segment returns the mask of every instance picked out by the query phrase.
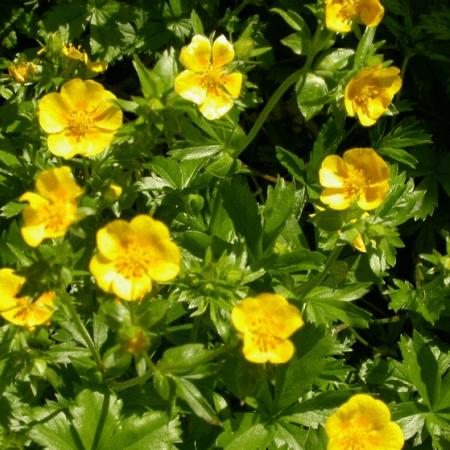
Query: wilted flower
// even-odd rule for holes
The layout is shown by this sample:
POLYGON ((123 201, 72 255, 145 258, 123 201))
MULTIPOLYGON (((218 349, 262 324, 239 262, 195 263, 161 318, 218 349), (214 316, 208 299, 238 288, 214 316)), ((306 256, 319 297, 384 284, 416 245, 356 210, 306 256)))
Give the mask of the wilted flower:
POLYGON ((326 423, 326 430, 329 440, 327 450, 400 450, 404 444, 404 438, 402 430, 396 423, 392 422, 390 412, 386 404, 380 400, 375 399, 371 396, 366 394, 357 394, 352 397, 337 410, 333 415, 329 417, 326 423))
POLYGON ((99 154, 109 146, 117 130, 122 124, 122 110, 114 103, 115 95, 93 80, 83 80, 76 78, 65 83, 61 89, 61 93, 51 93, 44 96, 39 102, 39 122, 44 131, 48 133, 48 147, 51 153, 66 158, 70 158, 77 154, 92 156, 99 154))
POLYGON ((152 281, 161 282, 166 282, 176 277, 180 269, 180 251, 176 244, 171 241, 168 228, 162 222, 158 221, 147 215, 138 215, 129 222, 122 220, 115 220, 111 222, 97 232, 97 240, 98 254, 91 259, 90 270, 100 288, 106 292, 115 294, 120 298, 128 301, 140 299, 152 289, 152 281))
POLYGON ((356 76, 349 81, 345 88, 344 98, 347 114, 352 117, 356 115, 363 126, 372 126, 378 119, 387 110, 395 95, 401 89, 402 83, 399 69, 395 67, 391 67, 385 68, 380 65, 365 68, 358 72, 356 76))
POLYGON ((19 292, 26 281, 24 277, 17 275, 11 268, 0 269, 0 314, 3 318, 12 323, 26 328, 32 331, 37 325, 41 325, 47 323, 53 315, 55 293, 50 291, 42 294, 34 301, 28 296, 18 296, 19 292))
POLYGON ((23 61, 15 64, 10 64, 8 67, 8 72, 11 77, 18 83, 24 84, 29 81, 30 77, 31 76, 37 73, 37 65, 29 61, 23 61))
POLYGON ((243 352, 246 359, 251 362, 258 363, 264 363, 268 361, 275 364, 287 362, 292 356, 295 350, 294 346, 288 338, 304 324, 298 309, 292 305, 280 294, 264 293, 254 297, 248 297, 236 305, 232 310, 231 319, 236 329, 243 334, 244 343, 243 352))
POLYGON ((325 9, 326 27, 331 30, 337 32, 347 32, 351 30, 351 25, 354 20, 358 20, 368 27, 376 27, 381 21, 384 14, 384 9, 379 0, 325 0, 325 9))
POLYGON ((322 162, 319 172, 319 182, 325 189, 321 192, 320 200, 331 208, 337 210, 345 210, 355 201, 362 210, 371 210, 377 208, 384 200, 389 190, 389 167, 373 148, 354 148, 344 152, 343 157, 332 155, 327 156, 322 162))
POLYGON ((76 47, 69 43, 69 44, 63 46, 61 53, 66 57, 78 61, 83 62, 90 71, 98 73, 102 72, 106 70, 108 65, 106 61, 96 61, 98 62, 91 61, 87 53, 82 51, 81 46, 76 47))
POLYGON ((225 67, 234 59, 235 53, 233 47, 223 35, 219 36, 212 45, 206 37, 199 35, 195 35, 190 44, 181 50, 180 61, 186 69, 175 78, 175 90, 180 96, 197 104, 201 113, 209 120, 219 119, 233 107, 233 99, 239 98, 243 75, 238 72, 229 73, 225 67))
POLYGON ((77 212, 77 207, 78 199, 84 191, 77 184, 73 177, 69 167, 64 166, 59 168, 50 169, 40 173, 37 178, 35 183, 37 193, 33 192, 27 192, 22 195, 19 200, 29 202, 29 205, 24 208, 23 212, 24 224, 21 229, 22 236, 27 244, 33 247, 38 246, 44 239, 51 238, 62 237, 73 222, 79 219, 77 212))

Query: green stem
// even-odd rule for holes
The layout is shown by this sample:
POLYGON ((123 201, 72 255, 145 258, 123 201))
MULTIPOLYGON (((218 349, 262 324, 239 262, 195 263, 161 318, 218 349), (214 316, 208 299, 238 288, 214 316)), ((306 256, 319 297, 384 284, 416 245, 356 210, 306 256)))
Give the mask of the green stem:
POLYGON ((102 372, 104 371, 104 367, 100 356, 90 335, 85 326, 81 320, 74 306, 70 297, 66 296, 65 295, 64 302, 75 325, 79 332, 83 338, 93 357, 96 363, 98 369, 102 372))
POLYGON ((234 155, 235 159, 249 146, 256 136, 273 109, 280 100, 284 94, 292 85, 296 83, 299 78, 307 68, 307 63, 303 68, 295 72, 288 77, 284 81, 275 91, 258 117, 243 143, 237 150, 234 155))
POLYGON ((330 254, 324 268, 321 272, 317 273, 316 276, 309 280, 298 288, 295 293, 298 297, 303 297, 314 288, 321 285, 328 275, 330 270, 333 265, 337 260, 344 246, 337 246, 330 254))
POLYGON ((147 353, 143 355, 143 356, 147 364, 148 368, 147 372, 140 376, 131 379, 126 381, 118 382, 113 381, 113 382, 108 383, 109 387, 110 387, 116 391, 124 390, 135 386, 143 384, 152 377, 156 369, 155 365, 151 360, 147 353))

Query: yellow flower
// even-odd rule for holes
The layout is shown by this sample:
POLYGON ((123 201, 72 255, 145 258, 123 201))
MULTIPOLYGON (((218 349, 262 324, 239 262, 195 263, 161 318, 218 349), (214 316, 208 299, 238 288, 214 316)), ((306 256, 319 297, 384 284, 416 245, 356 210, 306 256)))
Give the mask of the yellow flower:
POLYGON ((10 64, 8 67, 8 72, 11 77, 18 83, 23 84, 29 81, 30 76, 36 74, 38 70, 36 64, 28 61, 26 61, 16 64, 10 64))
POLYGON ((48 133, 48 149, 55 155, 70 158, 77 154, 88 156, 94 156, 105 150, 110 144, 116 131, 122 124, 122 110, 114 103, 115 95, 93 80, 83 80, 76 78, 65 83, 61 89, 61 93, 51 93, 44 96, 39 102, 39 122, 44 131, 48 133))
POLYGON ((182 65, 187 69, 180 73, 175 80, 175 91, 184 98, 197 104, 201 113, 209 120, 215 120, 226 114, 233 107, 233 99, 239 98, 243 76, 238 72, 229 73, 225 67, 234 59, 235 53, 233 47, 223 35, 219 36, 212 45, 208 39, 201 35, 195 35, 190 44, 181 50, 180 60, 182 65))
POLYGON ((108 65, 106 61, 99 61, 95 62, 91 61, 87 53, 82 51, 81 46, 75 47, 70 43, 62 47, 61 52, 65 57, 75 60, 83 62, 87 67, 90 71, 98 73, 102 72, 106 70, 108 65))
POLYGON ((152 289, 152 281, 161 282, 166 282, 176 277, 180 269, 180 251, 176 244, 171 241, 168 228, 162 222, 155 220, 147 215, 138 215, 129 222, 122 220, 115 220, 111 222, 97 232, 97 245, 99 253, 91 259, 89 268, 100 288, 106 292, 113 293, 122 299, 129 301, 140 299, 152 289))
POLYGON ((400 450, 404 444, 404 437, 401 428, 395 423, 391 421, 390 411, 385 403, 366 394, 357 394, 352 397, 345 403, 331 416, 327 420, 325 429, 329 439, 327 450, 400 450))
POLYGON ((18 296, 19 292, 27 279, 16 274, 12 269, 5 268, 0 270, 0 315, 9 322, 24 327, 29 330, 33 330, 38 325, 46 324, 53 315, 55 293, 50 291, 42 294, 34 301, 28 296, 18 296))
POLYGON ((384 13, 384 9, 379 0, 325 0, 325 9, 326 27, 331 30, 337 32, 347 32, 351 30, 352 21, 358 20, 368 27, 376 27, 382 20, 384 13))
POLYGON ((21 229, 22 236, 27 244, 33 247, 38 246, 44 239, 60 237, 64 236, 67 230, 73 222, 79 219, 77 212, 77 202, 83 191, 77 184, 73 177, 69 167, 64 166, 59 168, 50 169, 40 173, 37 178, 35 184, 37 192, 27 192, 22 195, 19 200, 29 202, 29 205, 25 207, 23 211, 24 225, 21 229))
POLYGON ((366 246, 363 239, 362 235, 359 232, 357 236, 352 242, 352 244, 355 249, 362 253, 366 253, 367 251, 366 246))
POLYGON ((242 333, 244 342, 243 351, 245 357, 248 361, 256 363, 264 363, 268 361, 275 364, 287 362, 292 356, 295 350, 294 346, 288 338, 304 324, 299 311, 296 307, 288 303, 284 297, 278 294, 262 293, 255 297, 248 297, 233 308, 231 316, 233 324, 238 331, 242 333))
POLYGON ((348 115, 353 117, 356 115, 363 126, 372 126, 378 119, 387 110, 395 95, 400 89, 402 85, 401 77, 399 76, 400 70, 395 67, 391 67, 385 68, 380 65, 364 68, 353 78, 349 82, 346 86, 344 95, 345 107, 348 115))
POLYGON ((337 210, 347 209, 354 200, 362 210, 371 210, 377 208, 384 200, 389 190, 389 167, 373 148, 355 148, 346 151, 342 157, 335 155, 327 156, 322 162, 319 172, 319 182, 325 189, 321 192, 320 200, 331 208, 337 210))

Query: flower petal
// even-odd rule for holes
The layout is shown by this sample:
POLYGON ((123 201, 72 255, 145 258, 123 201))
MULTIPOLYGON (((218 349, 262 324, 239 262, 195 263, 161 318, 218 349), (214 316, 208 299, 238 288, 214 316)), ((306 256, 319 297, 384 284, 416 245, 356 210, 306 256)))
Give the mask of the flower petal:
POLYGON ((15 298, 20 291, 26 280, 25 277, 20 276, 15 273, 12 269, 4 268, 0 270, 0 312, 11 308, 15 306, 16 302, 16 298, 15 298))
POLYGON ((61 133, 68 125, 68 115, 69 115, 71 106, 59 93, 51 93, 44 96, 39 102, 39 109, 38 113, 40 126, 46 133, 61 133))
POLYGON ((389 180, 390 173, 389 172, 389 167, 386 162, 382 159, 374 149, 370 148, 353 148, 344 152, 343 159, 345 163, 350 165, 364 173, 365 178, 368 185, 389 180))
POLYGON ((320 196, 321 202, 327 205, 331 208, 337 210, 343 210, 347 209, 350 205, 354 198, 349 195, 347 189, 343 188, 325 188, 322 192, 320 196))
POLYGON ((39 194, 48 199, 54 201, 71 201, 77 199, 83 192, 76 182, 72 174, 70 167, 66 166, 51 169, 41 172, 36 179, 36 189, 39 193, 39 194))
POLYGON ((319 181, 322 186, 328 188, 342 188, 344 187, 349 176, 348 169, 343 159, 337 155, 328 155, 322 162, 321 167, 319 171, 319 181))
POLYGON ((182 97, 197 104, 204 103, 207 93, 206 87, 202 86, 203 76, 195 73, 189 70, 185 70, 178 75, 175 80, 175 92, 182 97))
POLYGON ((94 121, 96 129, 111 131, 115 131, 120 128, 123 122, 123 114, 121 109, 115 104, 111 101, 105 101, 100 103, 92 114, 92 120, 94 121))
POLYGON ((344 33, 351 31, 351 19, 355 12, 353 4, 348 4, 345 12, 343 8, 342 0, 326 0, 325 5, 325 11, 326 27, 331 31, 344 33))
POLYGON ((98 104, 106 100, 116 99, 116 97, 113 93, 107 90, 98 82, 91 80, 83 80, 79 78, 75 78, 65 83, 61 89, 61 96, 63 96, 65 101, 70 105, 72 110, 80 110, 90 112, 94 111, 98 106, 98 104))
POLYGON ((93 256, 90 261, 89 265, 89 269, 91 273, 94 277, 97 284, 102 290, 108 293, 112 293, 112 284, 114 279, 119 275, 115 269, 114 264, 108 259, 104 257, 100 254, 93 256))
POLYGON ((269 361, 274 364, 280 364, 285 363, 291 359, 295 351, 295 348, 293 344, 290 340, 286 339, 281 342, 276 348, 271 351, 269 357, 269 361))
POLYGON ((364 25, 371 27, 376 27, 380 23, 383 18, 384 14, 384 8, 378 0, 365 0, 357 3, 356 7, 358 16, 364 25))
POLYGON ((206 98, 204 102, 199 109, 203 116, 209 120, 214 120, 218 119, 227 113, 231 109, 233 105, 233 101, 231 97, 223 92, 216 92, 209 91, 206 98))
POLYGON ((387 181, 378 184, 366 187, 361 194, 357 201, 357 205, 364 210, 371 210, 376 208, 382 204, 389 190, 389 182, 387 181))
POLYGON ((224 35, 220 35, 214 42, 212 48, 212 55, 213 65, 215 69, 219 69, 229 63, 234 59, 235 53, 232 44, 228 41, 224 35))
POLYGON ((242 85, 243 77, 242 73, 236 72, 230 74, 221 76, 221 84, 230 95, 234 98, 238 98, 240 94, 242 85))
POLYGON ((120 256, 123 251, 126 244, 130 237, 130 224, 124 220, 114 220, 98 230, 96 236, 97 246, 101 255, 109 260, 113 260, 119 256, 120 256))
POLYGON ((138 278, 128 279, 119 274, 113 279, 112 286, 112 291, 120 298, 127 301, 132 301, 140 299, 151 290, 152 284, 150 278, 146 276, 143 276, 138 278))
POLYGON ((209 39, 201 35, 195 35, 189 45, 182 48, 180 55, 180 62, 185 68, 194 72, 201 72, 206 71, 209 67, 211 59, 211 45, 209 39))
POLYGON ((25 225, 21 227, 21 233, 24 240, 28 245, 32 247, 36 247, 40 245, 43 240, 47 237, 45 224, 44 222, 34 225, 25 225))

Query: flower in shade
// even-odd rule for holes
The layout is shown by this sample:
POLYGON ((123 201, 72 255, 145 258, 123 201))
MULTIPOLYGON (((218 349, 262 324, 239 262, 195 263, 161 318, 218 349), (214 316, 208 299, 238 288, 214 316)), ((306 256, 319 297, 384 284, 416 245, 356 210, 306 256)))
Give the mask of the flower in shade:
POLYGON ((332 31, 345 33, 351 30, 352 22, 357 20, 369 27, 376 27, 382 20, 384 13, 384 9, 379 0, 325 0, 325 11, 326 27, 332 31))
POLYGON ((106 292, 115 294, 120 298, 128 301, 140 299, 151 290, 153 281, 160 282, 169 281, 176 277, 180 269, 180 251, 176 244, 171 241, 168 228, 161 222, 147 215, 138 215, 129 222, 122 220, 115 220, 111 222, 97 232, 97 243, 98 253, 91 259, 89 268, 100 288, 106 292))
POLYGON ((83 191, 77 184, 68 166, 51 169, 41 172, 37 177, 35 185, 37 192, 25 192, 18 200, 28 202, 28 205, 24 208, 23 213, 24 224, 21 229, 22 236, 27 244, 33 247, 38 246, 44 239, 60 237, 64 236, 67 230, 73 222, 79 219, 77 212, 77 208, 78 198, 82 195, 83 191))
POLYGON ((55 155, 70 158, 78 154, 86 156, 93 156, 102 152, 110 145, 116 131, 122 124, 122 110, 113 102, 116 98, 114 94, 106 89, 100 84, 92 80, 83 80, 76 78, 65 83, 62 87, 60 93, 51 93, 44 96, 39 102, 39 122, 43 130, 48 134, 48 149, 55 155))
POLYGON ((298 309, 292 305, 280 294, 262 293, 257 296, 244 299, 233 308, 231 316, 233 324, 238 331, 242 333, 244 342, 243 349, 244 356, 248 361, 256 363, 264 363, 269 362, 277 364, 287 362, 292 356, 295 350, 293 343, 288 338, 304 324, 298 309))
POLYGON ((380 65, 365 68, 358 72, 356 76, 349 81, 345 88, 344 98, 345 106, 348 115, 353 117, 357 116, 360 122, 364 126, 371 126, 385 113, 392 101, 394 96, 401 89, 402 83, 399 69, 395 67, 391 67, 385 68, 380 65))
POLYGON ((175 80, 175 91, 182 97, 199 105, 199 110, 207 119, 212 120, 220 118, 232 108, 234 99, 239 97, 241 89, 243 76, 239 71, 230 73, 226 66, 234 59, 235 53, 233 47, 223 35, 219 36, 211 46, 209 39, 201 35, 195 35, 190 44, 181 50, 180 60, 182 65, 187 69, 180 73, 175 80))
POLYGON ((347 402, 340 406, 334 414, 328 418, 325 429, 329 439, 327 450, 401 450, 404 444, 404 438, 402 430, 396 423, 392 422, 390 412, 386 404, 380 400, 375 399, 371 396, 366 394, 358 394, 351 397, 347 402))
POLYGON ((18 83, 23 84, 28 82, 32 76, 37 73, 38 67, 33 63, 29 61, 23 61, 16 64, 10 64, 8 67, 8 72, 11 77, 18 83))
POLYGON ((24 277, 17 275, 12 269, 4 268, 0 270, 0 315, 9 322, 24 327, 29 330, 33 330, 38 325, 42 325, 48 323, 54 312, 54 301, 55 293, 50 291, 43 293, 35 300, 28 296, 19 296, 19 292, 26 281, 24 277))
POLYGON ((371 148, 356 148, 345 151, 342 158, 336 155, 329 155, 322 162, 319 172, 319 182, 325 189, 321 192, 320 200, 331 208, 337 210, 347 209, 355 201, 362 210, 371 210, 377 208, 384 200, 389 190, 389 168, 385 161, 371 148))
POLYGON ((73 60, 83 62, 90 71, 98 73, 102 72, 106 70, 108 65, 106 61, 91 61, 87 53, 82 51, 81 46, 76 47, 69 43, 69 44, 62 46, 61 53, 66 57, 73 60))

